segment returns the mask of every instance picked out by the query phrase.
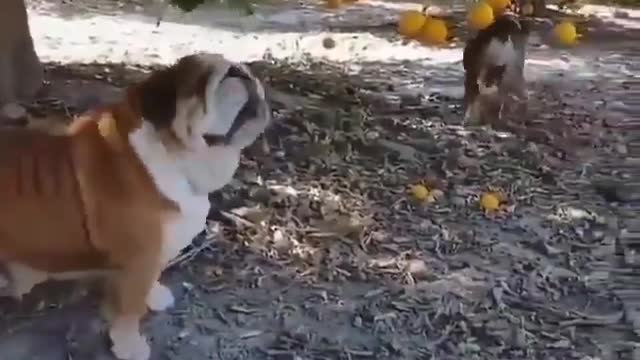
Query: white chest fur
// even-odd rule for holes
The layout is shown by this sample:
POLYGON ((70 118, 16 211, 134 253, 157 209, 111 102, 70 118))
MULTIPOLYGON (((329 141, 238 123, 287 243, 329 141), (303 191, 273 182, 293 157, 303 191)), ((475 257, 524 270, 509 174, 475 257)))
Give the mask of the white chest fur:
MULTIPOLYGON (((506 65, 501 87, 507 92, 514 92, 519 97, 526 98, 526 91, 524 88, 524 80, 525 44, 522 40, 514 44, 514 38, 510 37, 504 42, 498 39, 492 39, 485 50, 483 60, 486 64, 499 65, 506 65)), ((486 93, 488 89, 481 89, 486 93)))
POLYGON ((210 205, 207 194, 194 194, 187 177, 182 171, 179 161, 167 151, 150 124, 143 122, 142 126, 130 135, 130 143, 151 176, 159 190, 163 195, 177 204, 181 213, 171 221, 165 224, 162 254, 162 259, 165 264, 177 255, 184 248, 189 245, 195 236, 204 229, 210 205))
POLYGON ((195 196, 182 196, 176 200, 179 205, 182 213, 172 221, 166 224, 164 230, 165 240, 163 244, 162 255, 162 262, 166 264, 178 255, 180 251, 189 245, 195 236, 203 230, 206 224, 206 219, 210 206, 209 201, 207 196, 195 196))

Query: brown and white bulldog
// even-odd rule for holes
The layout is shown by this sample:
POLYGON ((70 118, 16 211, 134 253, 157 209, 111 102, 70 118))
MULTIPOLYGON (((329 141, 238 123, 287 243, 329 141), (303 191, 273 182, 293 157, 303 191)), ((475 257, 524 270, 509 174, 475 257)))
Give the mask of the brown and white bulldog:
POLYGON ((162 270, 204 227, 209 208, 208 193, 222 187, 230 181, 239 164, 241 150, 252 143, 267 126, 271 118, 263 87, 246 66, 230 62, 215 54, 197 54, 181 58, 175 65, 152 73, 146 80, 127 89, 125 99, 118 104, 92 112, 75 120, 64 135, 52 135, 32 130, 0 130, 0 261, 6 264, 15 296, 20 297, 29 292, 34 285, 50 278, 65 279, 99 273, 106 275, 107 287, 105 302, 109 311, 109 333, 114 354, 120 359, 147 360, 150 355, 150 347, 140 332, 139 323, 148 308, 161 311, 172 305, 174 300, 170 290, 158 282, 162 270))

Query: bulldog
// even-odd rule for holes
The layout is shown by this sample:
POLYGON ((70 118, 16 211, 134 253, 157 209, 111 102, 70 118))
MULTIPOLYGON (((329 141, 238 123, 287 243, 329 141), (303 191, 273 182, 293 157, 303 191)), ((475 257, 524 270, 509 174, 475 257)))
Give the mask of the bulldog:
POLYGON ((238 166, 242 150, 256 140, 272 119, 262 84, 245 65, 231 62, 216 54, 196 54, 183 57, 172 66, 151 73, 147 79, 128 88, 122 101, 114 105, 91 111, 74 120, 64 134, 56 135, 25 129, 0 130, 0 260, 8 270, 13 295, 20 298, 35 285, 50 278, 67 279, 91 275, 104 275, 107 284, 104 301, 113 353, 118 359, 145 360, 150 357, 150 348, 144 336, 140 334, 140 321, 148 309, 159 311, 170 307, 174 301, 171 291, 158 282, 163 268, 204 229, 209 208, 208 193, 220 188, 231 180, 238 166))
POLYGON ((465 89, 464 102, 466 108, 465 123, 485 125, 502 120, 503 110, 506 101, 513 97, 525 103, 528 98, 524 73, 524 69, 529 30, 528 24, 512 14, 507 13, 497 17, 495 21, 485 29, 481 30, 471 39, 467 43, 463 52, 463 65, 465 72, 465 78, 464 85, 465 89))

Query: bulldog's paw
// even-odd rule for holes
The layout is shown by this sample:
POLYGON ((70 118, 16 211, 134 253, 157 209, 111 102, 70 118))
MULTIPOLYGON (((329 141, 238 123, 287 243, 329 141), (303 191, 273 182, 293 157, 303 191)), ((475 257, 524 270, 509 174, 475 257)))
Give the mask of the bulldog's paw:
POLYGON ((110 332, 110 337, 113 344, 111 349, 116 358, 120 360, 148 360, 151 352, 150 348, 144 336, 140 335, 137 331, 127 331, 123 329, 112 328, 110 332))
POLYGON ((174 304, 174 298, 172 294, 170 289, 163 285, 158 282, 155 282, 148 294, 146 299, 147 307, 153 311, 163 311, 173 306, 174 304))

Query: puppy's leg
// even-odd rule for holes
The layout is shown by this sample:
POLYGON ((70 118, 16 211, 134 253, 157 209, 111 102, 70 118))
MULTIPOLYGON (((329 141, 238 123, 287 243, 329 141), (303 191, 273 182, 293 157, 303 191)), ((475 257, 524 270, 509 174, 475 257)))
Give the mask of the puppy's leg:
POLYGON ((520 76, 510 87, 506 99, 509 100, 512 105, 511 108, 517 109, 519 114, 518 118, 523 121, 523 117, 525 117, 528 111, 528 104, 529 98, 527 90, 526 83, 524 77, 520 76))
POLYGON ((464 118, 464 124, 467 125, 474 125, 477 121, 476 113, 477 111, 475 109, 476 107, 474 102, 467 107, 464 118))
POLYGON ((505 83, 505 93, 517 97, 521 101, 528 101, 528 96, 526 82, 523 74, 523 70, 513 70, 517 72, 515 74, 511 74, 505 83))
POLYGON ((469 125, 473 124, 477 122, 477 96, 465 96, 464 102, 465 108, 465 112, 463 122, 465 125, 469 125))
POLYGON ((472 120, 472 107, 470 106, 468 106, 465 112, 464 119, 463 118, 464 124, 470 124, 472 120))
POLYGON ((479 91, 479 87, 477 83, 477 75, 475 71, 469 70, 465 72, 464 85, 464 97, 463 101, 465 108, 465 113, 463 121, 464 124, 470 124, 474 122, 475 109, 474 109, 476 101, 478 96, 479 91))
POLYGON ((479 125, 484 125, 485 120, 484 117, 484 108, 482 103, 478 98, 469 105, 465 114, 465 125, 470 125, 474 126, 479 125))
POLYGON ((160 250, 147 248, 141 250, 138 256, 131 257, 127 263, 116 276, 114 285, 115 295, 115 313, 111 322, 109 334, 113 344, 112 351, 117 358, 123 360, 147 360, 150 356, 150 348, 144 336, 140 335, 140 322, 147 309, 147 297, 158 278, 161 271, 160 250))
POLYGON ((46 281, 48 277, 47 273, 40 271, 19 263, 11 262, 6 265, 11 278, 11 295, 20 301, 23 296, 29 293, 34 286, 42 282, 46 281))
POLYGON ((529 98, 528 93, 526 87, 526 83, 524 79, 522 77, 514 87, 513 92, 516 97, 521 101, 528 101, 529 98))

